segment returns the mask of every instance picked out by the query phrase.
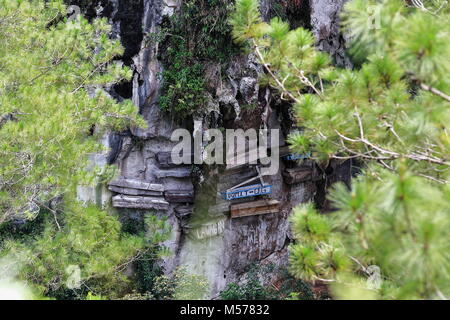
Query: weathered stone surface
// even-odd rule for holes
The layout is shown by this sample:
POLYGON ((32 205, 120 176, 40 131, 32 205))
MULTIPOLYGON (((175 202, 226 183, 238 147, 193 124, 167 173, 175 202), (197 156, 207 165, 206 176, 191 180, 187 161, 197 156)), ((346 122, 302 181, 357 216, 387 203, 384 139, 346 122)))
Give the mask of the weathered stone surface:
POLYGON ((113 206, 117 208, 127 208, 144 209, 167 210, 169 205, 170 204, 161 197, 151 197, 135 196, 119 195, 115 195, 112 199, 113 206))
POLYGON ((222 213, 225 213, 230 211, 230 203, 228 202, 223 201, 213 206, 210 206, 208 209, 208 213, 214 216, 215 215, 222 213))
POLYGON ((240 80, 239 87, 240 91, 246 104, 249 104, 256 103, 258 99, 259 84, 257 79, 253 77, 244 77, 240 80))
MULTIPOLYGON (((173 168, 179 166, 178 164, 173 163, 172 159, 171 152, 160 152, 156 154, 156 159, 160 168, 173 168)), ((193 158, 193 153, 191 156, 192 160, 193 158)))
MULTIPOLYGON (((131 98, 148 124, 146 129, 131 128, 130 133, 123 137, 120 153, 113 156, 124 178, 134 183, 111 184, 110 189, 121 194, 113 198, 113 206, 129 209, 118 212, 139 212, 143 210, 165 210, 158 215, 167 217, 172 229, 171 239, 162 243, 175 253, 164 259, 163 266, 168 273, 181 264, 190 272, 205 276, 210 284, 210 297, 215 297, 231 282, 241 283, 246 267, 252 263, 275 263, 279 265, 287 263, 287 245, 291 238, 288 216, 293 206, 313 199, 318 189, 317 183, 310 181, 287 185, 283 180, 282 171, 296 166, 281 160, 279 173, 263 178, 274 187, 272 194, 264 197, 279 202, 279 212, 275 214, 264 214, 231 219, 227 217, 230 210, 230 203, 219 199, 200 212, 192 212, 192 205, 180 205, 179 200, 193 202, 193 180, 183 166, 172 163, 170 151, 176 143, 169 140, 176 127, 170 116, 159 108, 158 101, 162 80, 160 76, 163 67, 158 58, 158 52, 164 49, 157 44, 139 40, 145 35, 158 32, 163 16, 173 14, 180 1, 170 0, 140 0, 142 10, 131 11, 125 0, 115 7, 111 21, 115 35, 127 46, 125 59, 134 72, 133 81, 127 85, 130 91, 125 98, 131 98), (186 238, 187 226, 201 214, 207 214, 205 221, 186 238), (156 191, 159 195, 164 190, 170 190, 165 195, 168 200, 148 194, 156 191), (189 190, 188 194, 171 193, 171 190, 189 190), (131 24, 123 25, 130 17, 134 17, 131 24), (149 190, 149 185, 160 185, 149 190), (133 28, 138 24, 142 28, 133 28)), ((206 65, 207 101, 194 117, 202 122, 195 129, 199 134, 210 128, 255 128, 280 129, 280 139, 276 145, 283 146, 295 120, 288 103, 277 98, 269 88, 259 88, 258 79, 263 70, 254 54, 232 56, 224 73, 220 64, 210 63, 206 65)), ((345 40, 339 32, 338 13, 345 0, 310 0, 311 14, 311 27, 320 49, 331 53, 338 64, 349 66, 348 60, 345 55, 345 40)), ((232 175, 226 174, 220 177, 217 191, 222 191, 255 175, 254 169, 239 168, 232 175)), ((261 0, 261 8, 264 18, 268 18, 275 0, 261 0)), ((206 183, 209 178, 201 174, 195 178, 196 183, 206 183)), ((333 179, 342 177, 340 168, 336 168, 333 179)), ((233 205, 249 201, 249 199, 233 200, 233 205)), ((211 192, 211 198, 216 198, 216 189, 211 192)))
POLYGON ((223 218, 221 219, 216 221, 210 222, 194 229, 190 229, 189 232, 196 240, 201 240, 203 239, 221 235, 224 232, 225 228, 225 221, 227 221, 223 218))
POLYGON ((345 38, 340 29, 340 22, 339 15, 343 6, 348 0, 310 0, 311 20, 312 31, 316 39, 318 49, 330 53, 336 64, 345 67, 351 67, 352 65, 345 52, 346 50, 345 38))
POLYGON ((176 207, 175 208, 175 214, 180 218, 185 218, 191 214, 192 214, 193 209, 192 205, 180 205, 176 207))

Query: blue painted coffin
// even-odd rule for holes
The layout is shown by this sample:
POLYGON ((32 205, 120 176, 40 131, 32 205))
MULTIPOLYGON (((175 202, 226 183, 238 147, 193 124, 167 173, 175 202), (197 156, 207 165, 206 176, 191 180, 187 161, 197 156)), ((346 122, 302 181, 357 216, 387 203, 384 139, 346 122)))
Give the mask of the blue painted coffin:
POLYGON ((246 186, 238 188, 224 192, 222 192, 222 195, 225 200, 231 200, 235 199, 251 197, 256 196, 268 194, 272 194, 272 185, 266 185, 256 184, 254 185, 246 186))
POLYGON ((307 159, 311 157, 311 153, 304 154, 292 153, 287 155, 286 155, 281 158, 284 160, 289 161, 293 161, 303 159, 307 159))

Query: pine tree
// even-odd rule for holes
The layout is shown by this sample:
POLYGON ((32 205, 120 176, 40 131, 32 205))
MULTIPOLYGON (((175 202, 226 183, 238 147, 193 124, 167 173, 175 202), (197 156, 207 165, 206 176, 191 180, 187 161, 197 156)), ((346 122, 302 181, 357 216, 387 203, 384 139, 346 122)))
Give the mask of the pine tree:
POLYGON ((105 20, 94 20, 92 24, 80 16, 76 19, 69 21, 65 18, 66 8, 61 1, 28 1, 2 0, 0 10, 0 26, 2 30, 0 37, 0 145, 0 206, 1 210, 0 223, 19 213, 25 213, 55 197, 73 190, 76 185, 86 178, 87 153, 102 150, 97 141, 106 128, 119 128, 139 121, 136 109, 129 100, 119 104, 110 98, 101 90, 101 86, 109 85, 131 77, 131 70, 111 61, 123 52, 120 42, 109 40, 108 35, 110 27, 105 20), (90 134, 95 125, 95 134, 90 134))
POLYGON ((314 48, 314 39, 309 31, 302 29, 290 30, 287 23, 275 18, 268 23, 262 21, 256 0, 238 0, 231 20, 236 41, 252 49, 266 70, 265 83, 279 90, 282 98, 292 102, 298 124, 305 129, 289 137, 292 148, 299 152, 311 152, 317 162, 358 158, 363 165, 363 173, 352 182, 351 191, 342 185, 336 185, 329 196, 337 210, 326 215, 319 213, 311 203, 296 208, 292 217, 292 228, 297 240, 290 248, 291 271, 299 278, 330 283, 332 295, 337 298, 450 298, 450 248, 448 243, 450 220, 450 135, 450 86, 448 58, 450 54, 448 35, 450 31, 449 7, 447 1, 414 1, 409 3, 398 0, 370 1, 354 0, 347 3, 342 16, 344 31, 352 38, 350 52, 355 64, 354 70, 344 70, 333 66, 329 57, 314 48))
POLYGON ((119 41, 109 39, 110 25, 103 19, 95 19, 90 23, 81 16, 68 20, 66 16, 66 7, 61 0, 36 1, 0 0, 0 224, 2 228, 13 219, 32 219, 37 231, 18 239, 15 231, 1 236, 0 257, 6 257, 11 260, 20 280, 24 280, 41 294, 63 290, 70 273, 65 272, 68 266, 78 266, 81 271, 82 290, 87 290, 87 285, 98 294, 115 297, 126 284, 120 266, 134 258, 145 245, 143 237, 125 235, 121 231, 117 218, 97 208, 83 205, 76 200, 76 186, 83 183, 89 183, 97 179, 96 170, 86 171, 88 155, 93 152, 103 151, 98 138, 108 129, 121 129, 127 126, 144 124, 130 100, 119 103, 110 98, 102 88, 130 79, 132 71, 113 60, 124 52, 119 41))

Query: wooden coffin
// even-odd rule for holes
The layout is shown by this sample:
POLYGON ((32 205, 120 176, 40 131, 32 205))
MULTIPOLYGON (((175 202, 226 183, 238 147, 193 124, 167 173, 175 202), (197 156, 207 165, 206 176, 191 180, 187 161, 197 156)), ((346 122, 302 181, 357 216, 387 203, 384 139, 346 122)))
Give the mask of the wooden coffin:
POLYGON ((162 196, 164 192, 156 191, 152 191, 137 189, 127 188, 110 185, 109 187, 108 185, 108 189, 113 192, 122 194, 140 196, 162 196))
POLYGON ((300 160, 307 159, 311 158, 312 155, 311 152, 306 153, 304 154, 300 154, 292 152, 289 146, 285 146, 281 148, 280 148, 279 152, 280 158, 281 158, 286 161, 295 161, 300 160))
POLYGON ((266 185, 257 184, 253 185, 247 186, 237 188, 232 190, 228 190, 222 193, 223 198, 226 200, 231 200, 235 199, 251 197, 256 196, 268 194, 272 194, 272 185, 266 185))
POLYGON ((161 197, 151 197, 133 196, 121 195, 117 195, 112 198, 113 207, 120 208, 146 209, 167 210, 170 204, 161 197))
MULTIPOLYGON (((220 177, 220 181, 217 186, 219 190, 225 190, 230 188, 257 175, 257 171, 254 168, 250 167, 243 167, 238 169, 236 168, 229 172, 227 171, 221 176, 220 177)), ((258 182, 257 180, 254 181, 258 182)))
POLYGON ((279 213, 279 201, 275 200, 259 200, 245 203, 231 205, 231 218, 237 218, 241 217, 258 215, 274 213, 279 213))
POLYGON ((176 169, 166 170, 156 170, 154 173, 155 175, 158 179, 163 178, 169 177, 180 178, 186 178, 191 176, 191 168, 189 167, 180 167, 176 169))
POLYGON ((135 179, 130 179, 120 178, 109 182, 109 187, 111 187, 114 189, 118 190, 118 188, 131 189, 136 189, 140 190, 149 191, 156 193, 155 195, 161 195, 164 190, 164 186, 161 184, 157 184, 151 183, 147 181, 135 179))
MULTIPOLYGON (((172 160, 171 152, 160 152, 156 154, 156 159, 160 168, 171 168, 179 166, 181 164, 174 164, 172 160)), ((192 160, 191 163, 193 163, 193 154, 190 154, 191 160, 192 160)))
POLYGON ((194 201, 194 194, 193 190, 167 190, 169 191, 165 191, 164 195, 166 200, 169 202, 180 203, 193 203, 194 201))
POLYGON ((294 153, 289 153, 291 154, 284 155, 282 158, 283 160, 288 161, 294 161, 307 159, 311 158, 311 153, 302 154, 294 153))
POLYGON ((312 180, 314 171, 312 167, 306 166, 302 167, 292 168, 290 168, 283 170, 282 174, 284 178, 284 181, 288 184, 294 184, 312 180))

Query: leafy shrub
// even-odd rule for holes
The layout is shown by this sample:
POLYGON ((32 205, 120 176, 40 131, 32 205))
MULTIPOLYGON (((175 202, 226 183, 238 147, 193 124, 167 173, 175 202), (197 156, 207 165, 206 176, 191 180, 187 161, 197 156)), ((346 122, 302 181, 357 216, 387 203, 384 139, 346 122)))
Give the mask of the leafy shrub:
POLYGON ((230 10, 230 2, 223 0, 189 0, 183 2, 180 12, 167 21, 159 33, 146 34, 145 42, 158 42, 162 43, 161 58, 165 67, 162 73, 163 82, 162 91, 159 100, 160 107, 164 110, 170 112, 175 119, 182 119, 190 115, 204 105, 206 101, 205 95, 206 89, 204 79, 204 68, 205 62, 217 62, 225 65, 230 56, 238 52, 237 46, 233 44, 231 37, 231 28, 228 22, 228 14, 230 10))
POLYGON ((189 274, 185 268, 179 266, 170 276, 164 275, 160 276, 155 279, 154 291, 153 294, 156 299, 171 300, 199 300, 204 298, 208 288, 208 281, 202 276, 194 274, 189 274))

